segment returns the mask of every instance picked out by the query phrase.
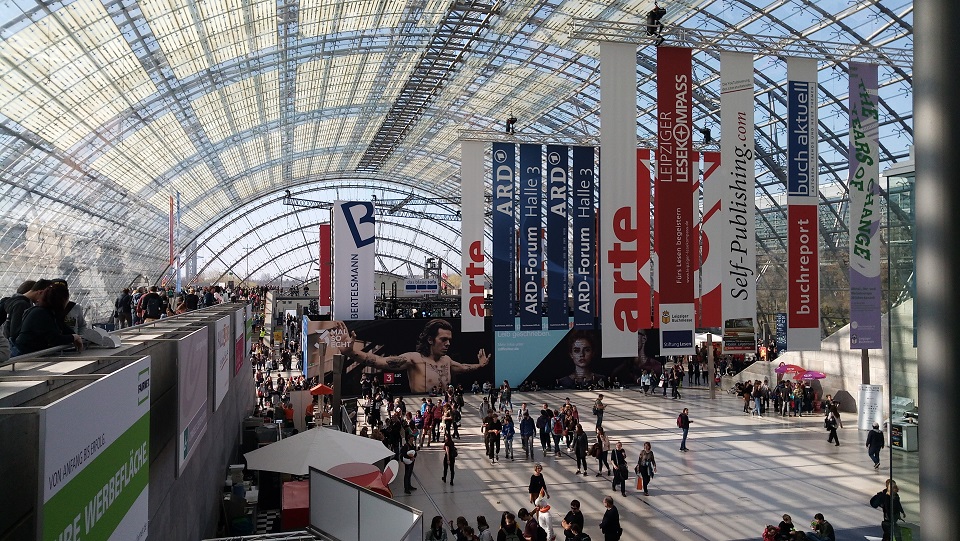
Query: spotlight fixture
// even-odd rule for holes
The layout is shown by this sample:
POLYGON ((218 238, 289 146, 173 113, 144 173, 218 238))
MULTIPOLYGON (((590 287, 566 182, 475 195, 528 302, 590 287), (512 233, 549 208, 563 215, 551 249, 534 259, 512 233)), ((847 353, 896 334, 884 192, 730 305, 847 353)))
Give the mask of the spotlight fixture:
POLYGON ((505 133, 513 135, 515 132, 515 124, 518 120, 512 114, 506 119, 505 128, 505 133))
POLYGON ((665 9, 661 7, 655 2, 654 8, 649 11, 646 17, 647 33, 651 36, 659 36, 661 38, 657 44, 658 46, 662 41, 661 31, 663 26, 661 20, 666 13, 665 9))
POLYGON ((697 130, 703 135, 703 144, 709 144, 712 140, 711 132, 710 128, 701 128, 697 130))

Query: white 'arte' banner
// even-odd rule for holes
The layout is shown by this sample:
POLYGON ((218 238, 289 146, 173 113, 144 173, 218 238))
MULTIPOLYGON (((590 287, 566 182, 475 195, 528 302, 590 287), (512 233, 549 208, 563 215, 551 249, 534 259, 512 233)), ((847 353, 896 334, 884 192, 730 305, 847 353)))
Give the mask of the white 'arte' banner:
POLYGON ((484 197, 483 156, 484 142, 464 141, 461 145, 461 208, 462 226, 461 251, 462 279, 461 304, 462 332, 484 332, 484 315, 485 289, 484 214, 485 210, 484 197))

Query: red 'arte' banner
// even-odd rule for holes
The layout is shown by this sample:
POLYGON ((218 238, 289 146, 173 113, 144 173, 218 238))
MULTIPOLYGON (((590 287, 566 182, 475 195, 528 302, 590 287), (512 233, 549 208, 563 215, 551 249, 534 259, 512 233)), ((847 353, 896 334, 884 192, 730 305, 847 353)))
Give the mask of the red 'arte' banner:
POLYGON ((722 327, 721 298, 721 273, 722 263, 721 236, 723 215, 721 211, 721 196, 723 178, 716 174, 720 167, 721 157, 719 152, 703 152, 703 210, 699 230, 700 247, 701 293, 698 326, 715 328, 722 327))
POLYGON ((650 232, 651 228, 650 207, 652 181, 650 171, 651 153, 649 149, 637 149, 637 236, 638 277, 637 284, 637 307, 639 324, 641 329, 651 328, 651 295, 652 291, 651 282, 650 232))
POLYGON ((660 307, 658 313, 661 331, 661 355, 682 355, 694 353, 694 305, 693 254, 695 245, 691 191, 696 172, 692 142, 692 56, 690 48, 660 47, 657 52, 657 81, 658 103, 657 127, 658 141, 655 186, 657 191, 656 226, 659 237, 659 263, 660 307))

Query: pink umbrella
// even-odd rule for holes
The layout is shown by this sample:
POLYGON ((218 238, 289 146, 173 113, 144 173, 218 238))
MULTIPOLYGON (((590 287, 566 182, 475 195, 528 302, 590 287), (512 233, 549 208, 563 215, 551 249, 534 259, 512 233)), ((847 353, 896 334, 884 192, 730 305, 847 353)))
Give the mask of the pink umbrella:
POLYGON ((778 374, 795 373, 799 374, 805 372, 807 370, 797 365, 781 363, 774 371, 778 374))
POLYGON ((798 374, 793 378, 796 380, 809 380, 822 379, 826 377, 824 373, 816 371, 806 371, 798 374))

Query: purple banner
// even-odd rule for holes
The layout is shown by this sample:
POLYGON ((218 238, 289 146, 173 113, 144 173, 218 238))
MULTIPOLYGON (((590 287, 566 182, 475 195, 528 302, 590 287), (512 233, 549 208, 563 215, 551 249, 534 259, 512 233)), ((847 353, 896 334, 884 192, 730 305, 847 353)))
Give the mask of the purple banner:
POLYGON ((880 273, 880 240, 879 236, 880 214, 878 120, 878 66, 870 64, 851 63, 849 70, 850 128, 849 143, 849 181, 848 185, 850 201, 849 239, 850 265, 849 274, 850 292, 850 349, 878 349, 882 348, 881 313, 882 288, 880 273))

